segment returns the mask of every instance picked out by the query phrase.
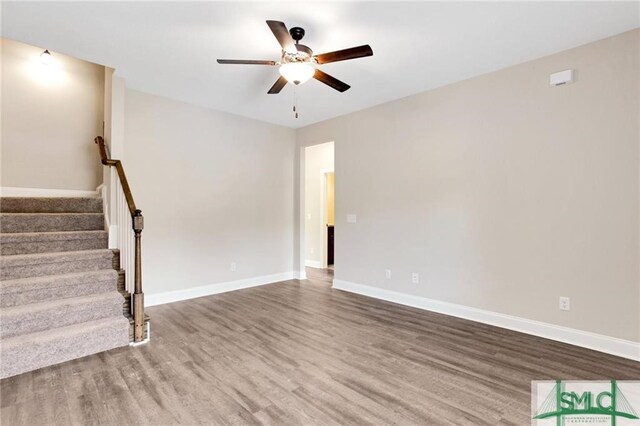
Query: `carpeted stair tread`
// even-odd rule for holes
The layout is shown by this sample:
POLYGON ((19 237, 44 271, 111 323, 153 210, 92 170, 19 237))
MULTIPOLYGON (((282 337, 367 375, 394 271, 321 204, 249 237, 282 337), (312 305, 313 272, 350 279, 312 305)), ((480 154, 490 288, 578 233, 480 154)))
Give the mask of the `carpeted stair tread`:
POLYGON ((109 269, 94 271, 86 271, 68 274, 42 276, 0 281, 0 308, 37 303, 49 300, 60 299, 109 292, 116 288, 119 275, 118 271, 109 269))
POLYGON ((96 250, 86 250, 66 252, 27 254, 8 256, 0 256, 0 279, 13 279, 24 278, 47 275, 57 275, 85 271, 93 271, 103 269, 112 269, 113 252, 108 249, 100 249, 96 250))
POLYGON ((3 340, 10 337, 27 334, 68 326, 74 324, 113 317, 118 318, 122 316, 122 304, 124 300, 122 294, 116 291, 76 297, 5 308, 0 311, 0 336, 3 340))
POLYGON ((19 233, 0 233, 0 255, 10 255, 53 252, 87 250, 108 248, 108 233, 103 230, 93 230, 91 231, 73 231, 51 232, 19 233))
POLYGON ((0 200, 0 212, 5 213, 103 213, 103 203, 101 198, 97 197, 2 197, 0 200))
POLYGON ((124 295, 118 290, 122 276, 113 266, 119 267, 116 252, 108 248, 108 234, 105 229, 102 199, 97 197, 60 198, 0 197, 0 379, 126 345, 130 342, 131 327, 124 295))
POLYGON ((22 233, 45 232, 70 231, 104 230, 104 215, 101 213, 0 213, 0 232, 5 233, 22 233))
POLYGON ((127 346, 129 342, 129 322, 124 316, 75 324, 70 326, 3 339, 0 349, 0 379, 52 365, 119 347, 127 346))

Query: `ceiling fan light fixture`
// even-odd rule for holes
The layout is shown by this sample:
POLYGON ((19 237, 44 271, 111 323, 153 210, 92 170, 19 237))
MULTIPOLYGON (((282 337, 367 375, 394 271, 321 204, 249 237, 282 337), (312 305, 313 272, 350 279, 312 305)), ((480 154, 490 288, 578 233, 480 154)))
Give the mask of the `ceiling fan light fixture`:
POLYGON ((315 69, 312 65, 306 62, 290 62, 292 63, 287 63, 280 66, 279 71, 280 73, 287 81, 296 85, 302 84, 309 80, 314 75, 315 69))
POLYGON ((344 92, 349 89, 349 85, 324 72, 314 66, 335 62, 361 58, 374 55, 370 45, 363 45, 336 51, 328 52, 315 56, 311 48, 299 43, 306 33, 302 27, 293 27, 289 31, 283 22, 268 19, 266 23, 282 48, 281 55, 281 62, 270 60, 249 60, 227 59, 217 59, 218 64, 233 64, 256 65, 279 66, 280 76, 269 90, 267 94, 278 94, 289 83, 296 85, 302 84, 312 78, 340 92, 344 92))

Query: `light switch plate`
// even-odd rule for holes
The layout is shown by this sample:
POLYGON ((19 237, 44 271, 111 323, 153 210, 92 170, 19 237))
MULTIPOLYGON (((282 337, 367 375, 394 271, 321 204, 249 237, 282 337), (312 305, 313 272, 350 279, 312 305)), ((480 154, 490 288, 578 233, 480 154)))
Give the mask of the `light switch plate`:
POLYGON ((357 221, 357 215, 355 214, 348 214, 347 217, 347 223, 356 223, 357 221))

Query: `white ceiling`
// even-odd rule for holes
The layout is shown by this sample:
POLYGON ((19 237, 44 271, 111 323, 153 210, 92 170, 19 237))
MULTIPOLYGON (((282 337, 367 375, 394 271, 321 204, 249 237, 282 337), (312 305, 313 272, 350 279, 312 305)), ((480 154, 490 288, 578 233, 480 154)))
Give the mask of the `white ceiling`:
POLYGON ((130 88, 291 127, 299 127, 485 73, 617 34, 640 26, 640 2, 561 2, 557 3, 501 2, 327 2, 317 3, 295 2, 80 2, 3 2, 1 28, 2 36, 116 68, 130 88), (266 19, 281 20, 289 27, 300 26, 307 30, 303 43, 320 53, 369 43, 373 49, 374 57, 323 65, 322 70, 351 85, 350 91, 340 93, 314 80, 297 88, 300 117, 295 119, 292 112, 293 88, 289 83, 279 95, 268 95, 267 91, 279 75, 276 67, 218 65, 215 58, 279 60, 280 47, 265 23, 266 19))

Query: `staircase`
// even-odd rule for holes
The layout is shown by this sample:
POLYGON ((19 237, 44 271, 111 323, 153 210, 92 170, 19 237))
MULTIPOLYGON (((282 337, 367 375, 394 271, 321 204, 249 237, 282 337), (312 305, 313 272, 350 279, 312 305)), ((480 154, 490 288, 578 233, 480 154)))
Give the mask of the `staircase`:
POLYGON ((108 249, 101 198, 0 198, 0 379, 129 344, 131 319, 122 312, 128 312, 128 302, 125 298, 123 272, 119 271, 119 256, 117 251, 108 249))

